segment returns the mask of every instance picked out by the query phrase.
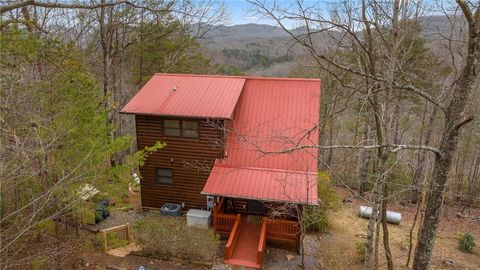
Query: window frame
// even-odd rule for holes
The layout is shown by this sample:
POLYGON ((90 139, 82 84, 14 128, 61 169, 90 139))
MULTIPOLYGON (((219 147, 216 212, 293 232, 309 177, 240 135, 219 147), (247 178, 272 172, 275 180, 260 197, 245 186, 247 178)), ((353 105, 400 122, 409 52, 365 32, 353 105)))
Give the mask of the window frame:
POLYGON ((199 137, 199 121, 197 120, 181 120, 181 137, 191 139, 198 139, 199 137), (196 136, 192 137, 193 136, 185 136, 184 133, 185 130, 192 131, 194 131, 195 129, 185 129, 184 126, 184 122, 190 122, 195 124, 196 126, 196 134, 197 132, 196 136))
POLYGON ((164 119, 163 122, 163 130, 164 136, 169 137, 174 137, 179 138, 177 137, 182 137, 182 131, 181 120, 171 119, 164 119), (171 127, 167 127, 166 122, 169 121, 174 121, 178 122, 178 128, 171 127), (178 136, 176 135, 167 135, 166 129, 167 130, 178 130, 178 136))
MULTIPOLYGON (((156 168, 155 169, 155 180, 156 184, 161 185, 173 185, 174 181, 174 173, 172 168, 158 167, 156 168), (159 182, 159 171, 161 170, 169 170, 170 172, 170 177, 171 181, 169 182, 159 182)), ((165 175, 161 175, 161 177, 167 178, 169 177, 165 175)))
MULTIPOLYGON (((200 121, 195 119, 178 119, 170 118, 168 119, 164 119, 162 120, 163 130, 163 135, 164 137, 175 138, 180 138, 198 140, 200 137, 200 121), (184 133, 184 122, 189 122, 194 123, 196 124, 196 132, 197 132, 196 136, 185 136, 184 133), (168 127, 165 125, 166 121, 174 121, 178 122, 179 126, 178 131, 179 129, 179 134, 178 136, 172 135, 167 135, 166 129, 167 130, 169 129, 176 130, 176 128, 168 127)), ((189 128, 188 131, 194 131, 195 129, 193 129, 189 128)))

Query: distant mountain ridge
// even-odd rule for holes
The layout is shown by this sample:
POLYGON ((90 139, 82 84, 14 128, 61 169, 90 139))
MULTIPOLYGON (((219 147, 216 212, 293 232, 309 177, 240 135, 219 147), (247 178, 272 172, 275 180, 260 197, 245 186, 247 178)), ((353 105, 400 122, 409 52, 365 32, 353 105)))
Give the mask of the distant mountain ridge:
POLYGON ((275 26, 263 24, 256 24, 252 23, 250 24, 246 24, 229 26, 223 25, 214 26, 205 36, 205 38, 210 38, 235 39, 256 38, 260 37, 265 38, 271 38, 286 37, 287 33, 280 28, 275 26))
MULTIPOLYGON (((288 76, 292 68, 296 66, 306 55, 305 51, 299 46, 293 46, 292 38, 280 27, 271 25, 250 23, 251 24, 235 25, 229 26, 223 25, 213 26, 200 42, 206 56, 212 59, 215 63, 234 67, 245 73, 250 75, 269 76, 288 76)), ((427 46, 435 50, 441 50, 441 41, 451 33, 451 20, 444 16, 435 16, 423 17, 419 19, 422 29, 422 34, 427 40, 427 46)), ((327 47, 332 38, 326 33, 321 33, 315 39, 318 45, 327 47)), ((305 33, 304 26, 291 30, 295 34, 305 33)), ((456 23, 455 28, 456 32, 461 27, 462 21, 452 18, 456 23)))

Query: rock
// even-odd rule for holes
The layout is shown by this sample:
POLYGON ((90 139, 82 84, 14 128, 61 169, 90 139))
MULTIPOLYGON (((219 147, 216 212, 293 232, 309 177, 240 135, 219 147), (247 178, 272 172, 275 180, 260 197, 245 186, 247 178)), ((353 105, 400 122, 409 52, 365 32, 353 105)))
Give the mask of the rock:
POLYGON ((452 267, 456 267, 459 265, 456 262, 450 259, 445 259, 447 260, 443 260, 442 262, 445 266, 452 267))
POLYGON ((288 254, 286 255, 287 261, 290 261, 295 258, 295 256, 291 254, 288 254))

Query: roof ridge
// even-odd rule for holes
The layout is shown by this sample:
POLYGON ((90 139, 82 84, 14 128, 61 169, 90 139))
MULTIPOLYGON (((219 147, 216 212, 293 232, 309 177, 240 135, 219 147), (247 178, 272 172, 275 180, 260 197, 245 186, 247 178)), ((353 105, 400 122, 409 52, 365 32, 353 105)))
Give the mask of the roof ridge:
POLYGON ((234 79, 255 80, 267 80, 288 81, 303 81, 318 82, 322 81, 320 79, 308 78, 301 78, 279 77, 271 77, 249 76, 242 76, 230 75, 208 74, 191 74, 171 73, 156 73, 153 75, 158 76, 177 76, 194 77, 215 78, 229 78, 234 79))

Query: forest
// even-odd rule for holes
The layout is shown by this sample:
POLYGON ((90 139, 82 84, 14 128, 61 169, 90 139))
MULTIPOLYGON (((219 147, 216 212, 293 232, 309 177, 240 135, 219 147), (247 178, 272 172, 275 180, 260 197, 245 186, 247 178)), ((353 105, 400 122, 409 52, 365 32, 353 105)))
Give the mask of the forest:
MULTIPOLYGON (((136 148, 134 117, 120 113, 121 109, 154 73, 183 73, 237 75, 262 75, 261 69, 280 64, 288 68, 288 77, 321 78, 320 118, 313 128, 319 131, 319 142, 307 147, 319 150, 318 169, 330 178, 329 189, 341 189, 346 198, 354 198, 372 207, 372 214, 363 230, 365 236, 362 242, 362 269, 431 269, 441 222, 451 214, 461 222, 472 222, 478 231, 463 233, 480 237, 480 122, 478 115, 480 96, 478 82, 480 67, 480 3, 476 1, 379 1, 375 0, 335 1, 320 5, 306 1, 278 1, 248 0, 250 12, 271 22, 284 34, 282 48, 274 47, 274 41, 255 37, 257 41, 242 49, 225 43, 217 58, 212 56, 208 35, 229 18, 229 12, 224 2, 213 0, 174 0, 170 1, 136 0, 62 1, 34 0, 10 1, 0 1, 0 269, 64 269, 85 242, 74 223, 77 212, 85 211, 78 192, 86 185, 93 185, 122 204, 130 195, 132 176, 150 153, 165 146, 160 142, 144 149, 136 148), (413 209, 404 257, 393 257, 391 227, 387 223, 387 210, 393 205, 413 209)), ((334 212, 329 196, 319 192, 321 211, 334 212)), ((271 155, 303 150, 305 145, 263 154, 271 155)), ((471 258, 480 262, 478 246, 471 258)))

